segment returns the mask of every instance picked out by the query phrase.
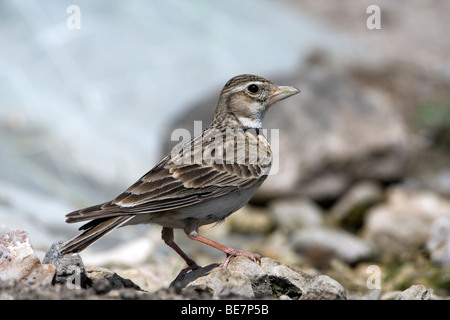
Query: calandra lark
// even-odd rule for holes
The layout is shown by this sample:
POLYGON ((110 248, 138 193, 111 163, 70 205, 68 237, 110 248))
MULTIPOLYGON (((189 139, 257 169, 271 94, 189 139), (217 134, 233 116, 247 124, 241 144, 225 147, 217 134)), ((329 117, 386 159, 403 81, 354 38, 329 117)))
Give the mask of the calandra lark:
POLYGON ((189 258, 174 241, 173 228, 183 229, 189 238, 206 244, 223 251, 227 257, 223 265, 226 268, 231 258, 238 255, 242 255, 260 263, 261 255, 231 248, 199 235, 198 230, 199 226, 221 221, 247 203, 266 178, 271 166, 272 155, 269 143, 261 131, 263 119, 270 106, 279 101, 298 93, 298 89, 288 86, 278 86, 266 79, 252 75, 239 75, 228 81, 222 90, 211 124, 198 136, 174 150, 166 156, 152 169, 114 200, 72 212, 66 215, 68 223, 89 221, 80 227, 83 232, 66 243, 61 250, 62 254, 79 252, 115 228, 129 225, 155 223, 162 226, 162 239, 182 257, 188 265, 180 274, 199 268, 195 261, 189 258))

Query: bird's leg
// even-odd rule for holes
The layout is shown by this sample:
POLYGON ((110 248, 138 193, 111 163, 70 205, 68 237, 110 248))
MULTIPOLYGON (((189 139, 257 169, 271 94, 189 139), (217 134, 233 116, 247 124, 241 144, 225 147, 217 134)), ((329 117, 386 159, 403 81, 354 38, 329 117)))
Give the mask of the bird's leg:
POLYGON ((258 254, 247 252, 240 250, 234 249, 214 241, 204 237, 198 234, 198 227, 193 228, 188 225, 184 230, 188 237, 193 240, 198 241, 220 250, 225 253, 227 257, 222 267, 226 269, 230 261, 233 257, 241 255, 246 257, 255 262, 261 263, 261 256, 258 254))
POLYGON ((176 251, 186 262, 188 266, 187 268, 182 269, 177 277, 178 278, 183 275, 187 273, 188 271, 198 269, 201 267, 197 265, 195 261, 188 257, 186 253, 174 242, 173 229, 171 228, 163 227, 162 232, 162 238, 165 243, 170 247, 176 251))

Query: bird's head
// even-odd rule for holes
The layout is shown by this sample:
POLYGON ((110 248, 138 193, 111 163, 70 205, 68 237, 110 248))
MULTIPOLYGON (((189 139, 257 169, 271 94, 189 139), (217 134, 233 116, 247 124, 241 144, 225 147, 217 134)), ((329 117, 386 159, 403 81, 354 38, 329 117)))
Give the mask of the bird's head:
POLYGON ((277 102, 300 92, 298 89, 288 86, 279 86, 264 78, 253 75, 245 74, 234 77, 227 82, 221 92, 218 105, 213 119, 220 122, 226 122, 222 124, 227 127, 258 128, 262 128, 262 122, 266 112, 270 106, 277 102))

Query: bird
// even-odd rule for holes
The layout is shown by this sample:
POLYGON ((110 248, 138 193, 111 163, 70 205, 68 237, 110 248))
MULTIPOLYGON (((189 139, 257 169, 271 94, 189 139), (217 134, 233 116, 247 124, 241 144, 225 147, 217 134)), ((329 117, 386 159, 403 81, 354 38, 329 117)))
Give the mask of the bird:
POLYGON ((66 215, 66 223, 87 222, 79 228, 81 233, 66 242, 60 250, 61 254, 78 253, 116 228, 139 224, 157 224, 162 226, 161 236, 163 241, 184 259, 188 266, 180 271, 179 276, 183 275, 192 270, 200 268, 174 241, 173 229, 182 229, 188 238, 221 250, 227 255, 222 267, 227 267, 231 259, 237 256, 244 256, 255 262, 261 263, 261 258, 259 254, 231 248, 200 235, 198 230, 200 226, 220 222, 247 203, 266 179, 270 170, 272 161, 272 153, 269 142, 263 133, 262 124, 267 110, 275 103, 299 93, 299 89, 290 86, 278 85, 262 77, 249 74, 243 74, 234 77, 227 82, 220 93, 219 99, 210 124, 202 133, 181 145, 176 146, 149 171, 122 193, 113 200, 71 212, 66 215))

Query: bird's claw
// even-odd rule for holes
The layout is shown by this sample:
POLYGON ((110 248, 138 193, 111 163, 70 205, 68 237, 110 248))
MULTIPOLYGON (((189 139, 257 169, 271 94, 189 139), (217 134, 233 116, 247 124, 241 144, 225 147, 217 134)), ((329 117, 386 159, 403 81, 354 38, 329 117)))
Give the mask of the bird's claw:
POLYGON ((230 250, 226 252, 227 257, 224 263, 223 264, 223 268, 225 268, 226 269, 231 259, 237 256, 244 256, 248 258, 254 262, 257 262, 260 266, 261 264, 261 255, 254 253, 247 252, 242 250, 230 249, 230 250))

